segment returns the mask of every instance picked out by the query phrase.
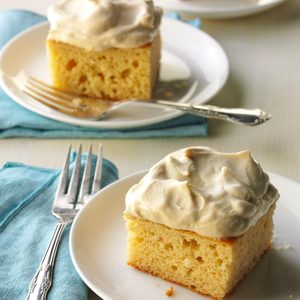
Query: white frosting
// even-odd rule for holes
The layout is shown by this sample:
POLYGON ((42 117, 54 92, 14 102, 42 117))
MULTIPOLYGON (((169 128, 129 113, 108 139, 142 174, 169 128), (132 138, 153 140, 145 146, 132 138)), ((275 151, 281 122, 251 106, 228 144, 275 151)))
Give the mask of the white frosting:
POLYGON ((279 195, 276 189, 269 181, 269 177, 252 158, 249 151, 244 151, 236 153, 221 153, 205 147, 190 147, 170 154, 153 166, 140 182, 132 187, 126 195, 126 213, 133 216, 165 225, 172 228, 193 231, 201 235, 214 238, 227 238, 239 236, 245 232, 263 216, 274 202, 278 199, 279 195))
POLYGON ((48 17, 50 24, 50 30, 48 35, 48 39, 63 42, 89 50, 102 51, 111 48, 132 48, 141 46, 151 42, 158 32, 161 20, 162 10, 154 6, 152 0, 133 0, 129 1, 123 0, 61 0, 49 7, 48 12, 48 17))

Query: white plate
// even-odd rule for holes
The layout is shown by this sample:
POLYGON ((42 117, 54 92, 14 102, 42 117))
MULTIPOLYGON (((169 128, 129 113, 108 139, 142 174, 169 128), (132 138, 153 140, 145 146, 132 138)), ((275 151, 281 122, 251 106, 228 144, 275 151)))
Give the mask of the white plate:
POLYGON ((183 13, 188 13, 196 15, 205 18, 229 18, 240 17, 257 13, 262 12, 271 8, 287 0, 155 0, 156 4, 162 7, 166 10, 174 10, 183 13))
MULTIPOLYGON (((198 300, 207 298, 192 292, 187 289, 136 270, 126 265, 126 233, 122 216, 124 208, 124 197, 129 188, 143 176, 145 172, 141 172, 123 179, 109 186, 98 193, 82 210, 77 216, 72 227, 70 239, 70 249, 73 262, 80 276, 95 293, 104 299, 125 300, 166 300, 165 291, 172 286, 175 288, 174 300, 198 300)), ((265 255, 255 268, 236 289, 228 299, 241 299, 245 300, 256 299, 287 299, 300 297, 300 241, 299 237, 300 219, 300 204, 299 200, 300 190, 300 185, 286 178, 271 174, 271 180, 279 190, 281 197, 277 205, 275 216, 275 227, 276 237, 273 249, 265 255), (291 245, 291 249, 282 250, 287 245, 291 245)))
MULTIPOLYGON (((211 37, 202 31, 182 22, 170 19, 163 18, 161 29, 163 44, 163 48, 162 69, 172 72, 181 76, 190 73, 189 84, 198 80, 198 88, 194 96, 189 102, 198 103, 204 103, 214 96, 223 86, 227 80, 229 69, 227 56, 221 46, 211 37)), ((0 82, 3 89, 14 101, 28 109, 43 116, 59 121, 76 125, 99 128, 127 128, 143 126, 153 124, 174 118, 182 114, 182 113, 173 109, 159 107, 148 104, 143 104, 137 103, 124 106, 108 119, 100 121, 89 121, 73 118, 62 114, 35 102, 25 95, 17 90, 10 80, 3 78, 0 82)), ((48 71, 46 55, 45 42, 48 30, 48 23, 42 23, 23 32, 11 40, 3 49, 0 58, 0 67, 4 73, 12 76, 17 74, 21 70, 46 82, 50 82, 48 71)))

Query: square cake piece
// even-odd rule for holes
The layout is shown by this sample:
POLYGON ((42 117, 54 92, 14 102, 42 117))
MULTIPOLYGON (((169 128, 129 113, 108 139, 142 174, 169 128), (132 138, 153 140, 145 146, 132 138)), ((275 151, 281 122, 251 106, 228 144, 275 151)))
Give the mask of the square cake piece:
POLYGON ((97 97, 106 100, 121 100, 133 98, 141 100, 150 100, 154 86, 156 82, 159 70, 160 54, 161 47, 159 34, 152 43, 137 48, 129 49, 109 49, 101 52, 93 51, 87 51, 81 48, 64 43, 51 40, 47 41, 48 54, 52 80, 54 86, 60 89, 91 97, 97 97))
POLYGON ((124 100, 129 99, 150 100, 159 73, 161 46, 159 30, 162 10, 154 6, 152 1, 134 0, 129 2, 112 0, 105 2, 98 0, 63 0, 51 6, 48 11, 48 17, 51 26, 47 40, 47 48, 49 67, 53 84, 56 88, 81 95, 109 100, 124 100))
POLYGON ((209 148, 193 147, 176 152, 169 155, 150 169, 143 179, 129 190, 126 197, 126 210, 124 214, 128 236, 127 240, 128 264, 138 269, 189 288, 201 294, 208 295, 215 299, 221 299, 230 293, 235 287, 255 265, 271 246, 273 226, 272 218, 278 193, 258 164, 251 157, 248 151, 231 154, 218 153, 209 148))
POLYGON ((201 294, 208 295, 216 299, 221 299, 226 295, 230 293, 236 285, 254 266, 261 257, 271 246, 273 224, 272 219, 273 213, 275 206, 272 206, 264 217, 260 219, 258 223, 241 236, 236 238, 220 240, 205 237, 190 231, 178 230, 156 223, 127 215, 125 217, 128 233, 127 245, 128 257, 128 264, 133 267, 187 287, 201 294))

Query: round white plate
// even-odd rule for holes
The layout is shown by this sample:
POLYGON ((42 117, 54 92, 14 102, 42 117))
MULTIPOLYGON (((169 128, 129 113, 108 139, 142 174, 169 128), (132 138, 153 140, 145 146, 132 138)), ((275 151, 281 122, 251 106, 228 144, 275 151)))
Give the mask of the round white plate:
POLYGON ((232 18, 245 16, 254 14, 259 13, 272 8, 287 0, 154 0, 156 4, 162 7, 166 10, 174 10, 183 13, 187 13, 199 16, 205 18, 232 18))
MULTIPOLYGON (((95 293, 104 299, 125 300, 166 300, 165 291, 173 286, 175 291, 174 300, 192 300, 207 299, 185 288, 131 268, 126 263, 126 233, 122 214, 124 210, 124 197, 129 188, 138 181, 146 172, 141 172, 116 182, 102 190, 80 211, 73 224, 70 237, 70 250, 72 259, 76 269, 83 280, 95 293)), ((247 276, 228 299, 258 300, 267 299, 299 299, 300 295, 300 241, 299 237, 300 219, 300 204, 298 200, 300 193, 300 184, 280 176, 271 174, 271 180, 278 189, 281 195, 277 205, 274 221, 276 238, 272 250, 268 252, 258 264, 247 276)))
MULTIPOLYGON (((178 75, 178 79, 185 79, 180 77, 189 75, 188 80, 190 84, 197 80, 198 87, 193 96, 187 102, 200 103, 204 103, 214 96, 223 86, 227 79, 229 71, 228 59, 222 47, 211 37, 202 31, 182 22, 166 18, 163 18, 161 29, 163 44, 162 67, 162 71, 168 71, 178 75)), ((14 101, 28 109, 43 116, 59 121, 76 125, 99 128, 127 128, 143 126, 153 124, 174 118, 183 113, 173 109, 160 107, 145 103, 136 103, 123 106, 115 112, 107 119, 99 121, 90 121, 78 119, 64 115, 54 110, 37 103, 17 89, 11 81, 3 77, 0 82, 3 89, 14 101)), ((23 32, 11 40, 3 49, 0 58, 0 69, 8 75, 13 76, 17 74, 20 70, 24 70, 26 74, 34 76, 46 82, 50 82, 48 71, 45 45, 45 41, 49 27, 48 23, 42 23, 23 32)))

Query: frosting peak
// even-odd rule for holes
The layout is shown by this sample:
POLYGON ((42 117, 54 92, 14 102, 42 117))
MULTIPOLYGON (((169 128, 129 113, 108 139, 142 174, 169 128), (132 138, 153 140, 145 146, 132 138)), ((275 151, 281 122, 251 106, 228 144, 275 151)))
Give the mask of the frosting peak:
POLYGON ((221 153, 205 147, 190 147, 170 154, 153 166, 140 182, 131 188, 126 195, 126 213, 137 217, 142 218, 168 226, 172 228, 193 231, 204 236, 215 238, 227 238, 239 236, 245 232, 263 216, 274 202, 278 199, 279 195, 276 189, 269 181, 269 177, 253 159, 249 151, 244 151, 236 153, 221 153))
POLYGON ((59 41, 90 50, 101 51, 111 48, 132 48, 141 46, 151 42, 158 32, 161 20, 162 10, 154 5, 151 0, 133 0, 129 1, 121 0, 60 0, 48 8, 48 17, 50 24, 50 31, 47 39, 59 41))

